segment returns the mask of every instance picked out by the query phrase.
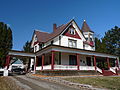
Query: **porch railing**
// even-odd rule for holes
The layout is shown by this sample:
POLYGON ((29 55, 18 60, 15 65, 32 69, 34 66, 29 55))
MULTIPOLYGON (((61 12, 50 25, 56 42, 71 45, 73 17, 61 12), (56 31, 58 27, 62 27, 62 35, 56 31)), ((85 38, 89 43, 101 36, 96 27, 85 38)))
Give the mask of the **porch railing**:
POLYGON ((111 72, 116 73, 116 71, 117 67, 110 67, 110 71, 113 71, 111 72))
POLYGON ((61 70, 77 70, 77 66, 71 65, 54 65, 54 69, 61 70))
POLYGON ((43 65, 43 70, 47 70, 51 69, 51 65, 45 65, 44 67, 43 65))
MULTIPOLYGON (((77 65, 54 65, 54 70, 78 70, 78 69, 77 65)), ((79 69, 82 70, 95 70, 95 67, 93 66, 79 66, 79 69)), ((43 70, 50 70, 51 69, 51 65, 45 65, 44 67, 43 65, 43 70)), ((36 66, 36 70, 42 70, 42 66, 38 66, 37 68, 36 66)), ((98 70, 101 74, 102 72, 102 70, 97 67, 97 72, 98 70)))
POLYGON ((41 66, 37 66, 36 69, 37 70, 41 70, 41 66))
POLYGON ((80 66, 79 69, 82 70, 95 70, 95 67, 93 66, 80 66))
POLYGON ((96 70, 101 73, 102 73, 102 70, 100 68, 96 67, 96 70))

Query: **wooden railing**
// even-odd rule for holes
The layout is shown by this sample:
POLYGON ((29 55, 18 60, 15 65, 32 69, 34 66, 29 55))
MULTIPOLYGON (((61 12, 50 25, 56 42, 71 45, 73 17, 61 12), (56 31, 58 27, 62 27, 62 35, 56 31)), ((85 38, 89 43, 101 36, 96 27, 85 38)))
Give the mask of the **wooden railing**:
POLYGON ((57 70, 55 69, 60 70, 77 70, 77 66, 75 65, 54 65, 54 69, 57 70))
POLYGON ((82 70, 95 70, 95 67, 93 66, 80 66, 79 69, 82 70))

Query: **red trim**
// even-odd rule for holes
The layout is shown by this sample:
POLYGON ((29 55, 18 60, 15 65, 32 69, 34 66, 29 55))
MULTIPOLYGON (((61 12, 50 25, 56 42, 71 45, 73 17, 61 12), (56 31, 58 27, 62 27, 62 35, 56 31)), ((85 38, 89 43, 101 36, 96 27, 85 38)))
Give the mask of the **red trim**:
POLYGON ((76 30, 75 31, 75 35, 71 34, 70 35, 69 29, 63 34, 66 36, 76 38, 81 39, 81 38, 78 34, 76 30))
POLYGON ((108 56, 107 58, 107 62, 109 70, 110 68, 110 64, 108 56))
POLYGON ((36 55, 36 66, 38 66, 38 57, 36 55))
POLYGON ((51 70, 54 70, 54 52, 56 51, 51 51, 52 54, 51 61, 52 59, 51 64, 51 70))
POLYGON ((94 61, 95 71, 97 69, 96 64, 96 56, 94 56, 94 61))
POLYGON ((6 58, 6 62, 5 66, 7 66, 7 70, 9 68, 10 58, 9 54, 6 58))
POLYGON ((34 45, 38 44, 40 42, 37 41, 33 43, 35 44, 34 45))
POLYGON ((44 62, 44 53, 42 56, 42 66, 41 70, 43 70, 44 62))
POLYGON ((94 46, 94 42, 92 41, 90 41, 89 45, 92 46, 94 46))

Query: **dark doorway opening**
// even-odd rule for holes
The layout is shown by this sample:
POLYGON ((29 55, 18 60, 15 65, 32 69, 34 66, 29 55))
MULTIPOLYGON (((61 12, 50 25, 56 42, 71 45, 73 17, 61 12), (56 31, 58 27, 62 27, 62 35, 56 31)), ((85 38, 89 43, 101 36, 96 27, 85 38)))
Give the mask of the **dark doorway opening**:
POLYGON ((77 65, 77 57, 74 55, 69 55, 69 65, 77 65))
POLYGON ((108 70, 109 69, 108 66, 107 59, 103 57, 97 57, 96 59, 96 63, 97 67, 99 67, 101 69, 108 70))
POLYGON ((91 57, 86 57, 87 66, 91 66, 91 57))

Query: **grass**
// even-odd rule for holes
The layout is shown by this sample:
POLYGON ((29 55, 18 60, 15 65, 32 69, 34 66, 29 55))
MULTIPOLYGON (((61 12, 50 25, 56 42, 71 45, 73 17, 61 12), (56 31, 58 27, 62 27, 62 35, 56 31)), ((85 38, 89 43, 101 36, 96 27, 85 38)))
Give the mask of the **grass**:
POLYGON ((0 90, 20 90, 18 86, 16 85, 14 81, 7 77, 2 77, 1 75, 0 80, 0 90))
POLYGON ((72 78, 66 78, 64 79, 69 81, 78 83, 83 84, 88 84, 94 86, 92 87, 104 88, 114 90, 120 90, 120 77, 76 77, 72 78))

